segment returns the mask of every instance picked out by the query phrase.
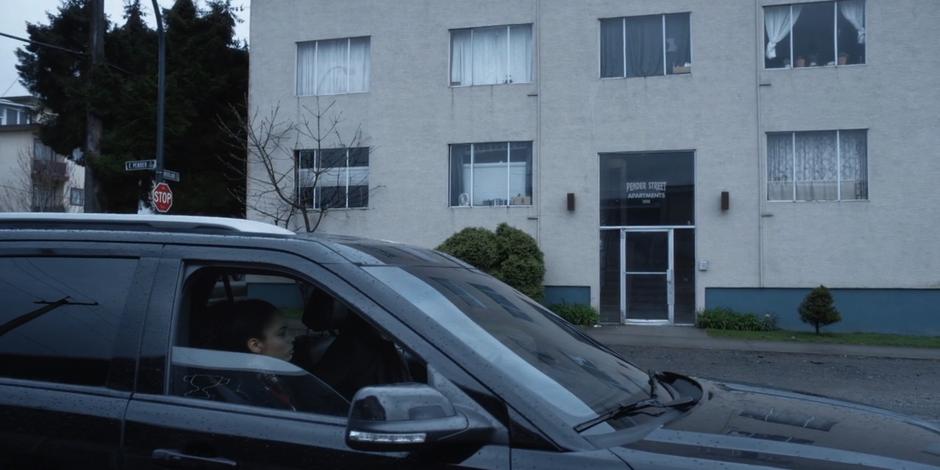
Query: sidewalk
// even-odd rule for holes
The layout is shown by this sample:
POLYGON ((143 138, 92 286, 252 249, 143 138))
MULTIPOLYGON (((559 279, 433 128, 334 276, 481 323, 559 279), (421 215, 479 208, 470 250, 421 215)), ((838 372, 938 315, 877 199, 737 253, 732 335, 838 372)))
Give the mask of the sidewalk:
POLYGON ((673 326, 604 325, 599 327, 585 328, 586 332, 596 340, 609 346, 642 346, 668 348, 720 350, 805 354, 812 354, 910 359, 940 360, 940 349, 828 344, 767 341, 756 341, 709 337, 705 331, 694 327, 673 326))

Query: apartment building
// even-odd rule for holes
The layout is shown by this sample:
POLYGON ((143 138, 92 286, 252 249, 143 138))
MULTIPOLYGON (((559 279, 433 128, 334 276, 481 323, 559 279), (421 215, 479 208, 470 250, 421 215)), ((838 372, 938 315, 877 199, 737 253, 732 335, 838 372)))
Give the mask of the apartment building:
MULTIPOLYGON (((594 304, 605 323, 692 324, 701 308, 722 306, 776 316, 782 328, 802 328, 795 309, 810 287, 830 286, 844 318, 833 330, 940 334, 940 254, 934 236, 940 225, 940 206, 933 186, 940 178, 940 89, 935 83, 940 70, 940 3, 932 0, 847 0, 825 1, 735 0, 520 0, 508 1, 254 0, 251 11, 250 107, 262 115, 276 108, 281 119, 301 123, 313 108, 341 112, 338 136, 362 135, 355 143, 300 133, 284 147, 278 165, 294 168, 293 191, 313 209, 329 208, 318 230, 435 246, 461 228, 508 223, 535 236, 546 256, 546 301, 594 304), (326 175, 313 187, 307 174, 326 175)), ((249 218, 271 221, 276 212, 260 203, 248 205, 249 218)), ((256 178, 249 178, 249 197, 272 198, 256 178)), ((257 177, 262 169, 254 162, 249 169, 257 177)))

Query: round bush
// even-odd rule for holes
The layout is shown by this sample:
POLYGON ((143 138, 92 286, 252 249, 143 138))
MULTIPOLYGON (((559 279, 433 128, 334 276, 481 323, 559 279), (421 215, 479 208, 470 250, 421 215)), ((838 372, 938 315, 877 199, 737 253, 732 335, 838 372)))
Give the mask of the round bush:
POLYGON ((498 226, 495 233, 484 228, 466 228, 448 238, 437 249, 454 256, 493 276, 532 298, 539 300, 543 297, 544 257, 535 240, 525 232, 503 223, 498 226))
POLYGON ((484 271, 488 272, 498 265, 501 258, 498 241, 494 233, 484 228, 466 228, 448 238, 436 249, 456 257, 484 271))
POLYGON ((591 305, 581 304, 562 304, 556 304, 549 307, 552 311, 572 324, 586 326, 593 326, 599 321, 599 314, 591 305))

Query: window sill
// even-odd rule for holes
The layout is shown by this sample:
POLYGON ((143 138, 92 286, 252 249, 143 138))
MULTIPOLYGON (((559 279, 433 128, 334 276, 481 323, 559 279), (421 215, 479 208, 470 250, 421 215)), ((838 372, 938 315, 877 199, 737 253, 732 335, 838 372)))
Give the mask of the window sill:
POLYGON ((770 200, 764 201, 771 204, 815 204, 838 203, 865 203, 870 202, 870 199, 865 199, 863 200, 860 199, 856 200, 770 200))
POLYGON ((790 67, 769 68, 765 68, 762 70, 771 72, 778 71, 806 70, 834 69, 863 67, 868 65, 866 62, 861 64, 830 65, 805 66, 803 67, 796 67, 788 66, 790 67))
MULTIPOLYGON (((371 207, 346 207, 342 208, 330 208, 326 209, 326 212, 343 211, 362 211, 369 210, 371 207)), ((307 208, 309 211, 317 213, 321 212, 321 210, 317 208, 307 208)))
POLYGON ((491 206, 487 205, 467 206, 447 206, 451 209, 456 209, 460 210, 469 209, 505 209, 528 208, 534 208, 534 203, 529 205, 507 205, 491 206))
POLYGON ((463 85, 456 85, 450 84, 448 88, 457 89, 472 88, 495 87, 507 86, 522 85, 530 85, 535 82, 513 82, 511 83, 505 83, 485 84, 463 85))
POLYGON ((301 95, 295 93, 295 97, 300 98, 310 98, 330 96, 355 95, 369 94, 368 90, 364 91, 348 92, 328 94, 327 93, 316 95, 317 94, 301 95))
POLYGON ((599 77, 601 81, 612 80, 620 80, 641 79, 645 79, 664 78, 669 77, 690 76, 690 78, 693 74, 692 71, 687 73, 679 73, 658 75, 642 76, 635 76, 625 77, 621 76, 611 77, 599 77))

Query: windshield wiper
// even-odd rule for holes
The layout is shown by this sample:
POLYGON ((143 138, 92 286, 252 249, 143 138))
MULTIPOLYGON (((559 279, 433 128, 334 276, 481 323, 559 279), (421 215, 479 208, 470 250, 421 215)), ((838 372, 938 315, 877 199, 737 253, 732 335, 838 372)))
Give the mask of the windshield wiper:
MULTIPOLYGON (((656 392, 657 384, 664 388, 664 384, 658 380, 659 373, 651 369, 648 370, 649 398, 618 405, 594 418, 578 425, 574 429, 578 432, 583 431, 595 425, 605 421, 633 413, 639 412, 647 408, 666 409, 681 409, 693 405, 697 402, 694 398, 688 397, 682 397, 666 402, 660 401, 656 392)), ((644 413, 655 416, 663 412, 655 414, 647 412, 644 413)), ((669 388, 666 389, 672 394, 674 392, 669 388)))
MULTIPOLYGON (((576 432, 581 432, 598 424, 606 421, 634 413, 638 412, 647 408, 666 409, 682 409, 695 404, 696 400, 689 397, 685 397, 670 401, 664 403, 655 398, 650 398, 619 405, 610 410, 605 412, 594 418, 578 425, 574 428, 576 432)), ((644 413, 656 416, 663 413, 654 414, 649 413, 644 413)))

